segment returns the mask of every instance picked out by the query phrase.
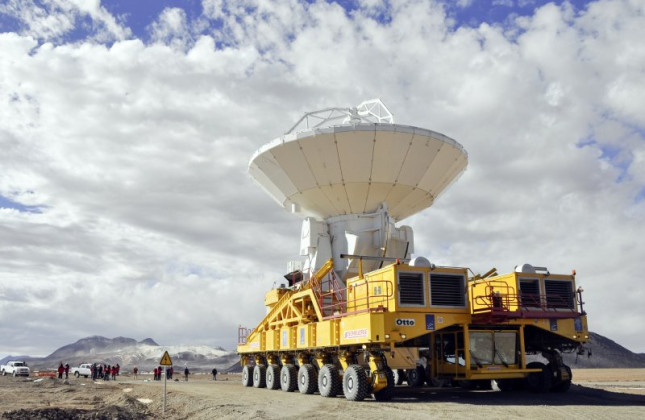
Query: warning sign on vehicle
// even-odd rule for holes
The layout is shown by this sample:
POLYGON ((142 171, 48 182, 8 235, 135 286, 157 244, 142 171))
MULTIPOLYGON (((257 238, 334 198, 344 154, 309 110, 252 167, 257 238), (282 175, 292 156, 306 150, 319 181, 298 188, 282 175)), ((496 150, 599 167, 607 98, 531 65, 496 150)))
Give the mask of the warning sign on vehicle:
POLYGON ((163 366, 171 366, 172 364, 171 358, 170 357, 168 351, 165 351, 163 355, 159 364, 163 366))

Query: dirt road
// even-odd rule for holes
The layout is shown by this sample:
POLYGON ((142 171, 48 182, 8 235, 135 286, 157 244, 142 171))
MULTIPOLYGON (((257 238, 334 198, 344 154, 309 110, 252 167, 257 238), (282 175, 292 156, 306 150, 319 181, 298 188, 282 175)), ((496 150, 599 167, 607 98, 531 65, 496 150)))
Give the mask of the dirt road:
POLYGON ((361 418, 414 419, 433 418, 470 419, 474 416, 487 419, 544 418, 551 420, 560 419, 645 419, 645 369, 614 370, 600 369, 596 370, 573 370, 574 384, 567 394, 533 394, 528 392, 468 391, 457 388, 419 388, 397 387, 394 399, 389 402, 377 402, 371 399, 360 402, 350 402, 341 397, 331 399, 318 396, 242 387, 239 375, 219 375, 216 383, 205 375, 193 375, 189 381, 168 381, 166 407, 163 414, 163 396, 164 382, 121 377, 117 381, 105 382, 71 378, 66 382, 51 378, 24 378, 0 377, 0 412, 4 418, 90 419, 137 419, 141 418, 194 419, 347 419, 361 418), (50 414, 37 418, 38 413, 50 414))

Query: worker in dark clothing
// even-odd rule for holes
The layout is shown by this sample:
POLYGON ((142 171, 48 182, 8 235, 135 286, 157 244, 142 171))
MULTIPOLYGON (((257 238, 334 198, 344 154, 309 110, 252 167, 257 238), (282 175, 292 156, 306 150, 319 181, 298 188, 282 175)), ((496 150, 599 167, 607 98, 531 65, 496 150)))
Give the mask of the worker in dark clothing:
POLYGON ((188 381, 188 376, 190 372, 189 371, 188 367, 186 366, 184 370, 185 381, 188 381))
POLYGON ((216 379, 216 377, 218 372, 216 368, 213 368, 212 373, 214 382, 216 379))

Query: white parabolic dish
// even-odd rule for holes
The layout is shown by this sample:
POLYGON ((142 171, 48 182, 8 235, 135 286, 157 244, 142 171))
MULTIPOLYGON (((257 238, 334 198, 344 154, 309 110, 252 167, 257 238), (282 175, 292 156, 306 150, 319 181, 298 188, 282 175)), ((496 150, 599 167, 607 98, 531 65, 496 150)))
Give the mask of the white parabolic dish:
POLYGON ((399 221, 432 205, 434 201, 466 168, 468 159, 466 151, 458 142, 442 134, 422 128, 388 123, 350 123, 286 134, 261 147, 253 156, 249 165, 249 173, 280 205, 289 210, 293 210, 303 217, 313 217, 321 221, 339 215, 374 213, 382 202, 386 202, 389 215, 394 221, 399 221))

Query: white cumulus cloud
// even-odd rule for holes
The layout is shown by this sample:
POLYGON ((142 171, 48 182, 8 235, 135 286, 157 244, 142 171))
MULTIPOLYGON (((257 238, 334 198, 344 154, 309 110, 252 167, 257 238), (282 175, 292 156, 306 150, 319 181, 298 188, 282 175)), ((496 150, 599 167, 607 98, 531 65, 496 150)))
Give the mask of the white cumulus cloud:
POLYGON ((40 209, 36 212, 0 208, 0 333, 4 338, 1 353, 43 353, 88 335, 151 337, 163 344, 188 343, 234 347, 238 323, 252 328, 264 314, 263 293, 282 278, 287 261, 298 256, 300 221, 277 206, 245 173, 253 151, 286 131, 304 112, 331 106, 354 106, 368 98, 381 97, 399 123, 433 129, 458 140, 469 153, 469 170, 431 208, 404 221, 415 229, 416 252, 438 264, 463 265, 481 273, 494 266, 504 272, 523 262, 547 266, 553 272, 578 271, 578 283, 584 287, 590 328, 640 352, 645 351, 645 328, 632 320, 645 317, 639 278, 645 230, 645 115, 641 111, 645 75, 643 6, 637 1, 598 0, 580 12, 568 4, 548 4, 506 26, 457 27, 439 2, 364 2, 349 14, 334 2, 203 1, 203 15, 191 19, 182 9, 166 9, 150 24, 150 43, 138 39, 98 2, 41 0, 38 5, 10 0, 0 10, 21 20, 25 30, 0 34, 0 196, 40 209), (66 42, 65 34, 87 21, 96 26, 83 41, 66 42))

